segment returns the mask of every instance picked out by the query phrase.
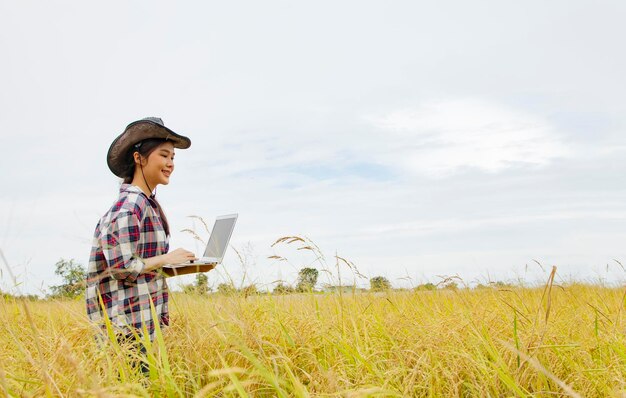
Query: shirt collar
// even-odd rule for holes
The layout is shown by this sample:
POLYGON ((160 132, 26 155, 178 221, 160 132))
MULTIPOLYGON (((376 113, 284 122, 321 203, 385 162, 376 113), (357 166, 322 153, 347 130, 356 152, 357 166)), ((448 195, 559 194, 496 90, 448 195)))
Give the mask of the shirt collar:
POLYGON ((143 195, 148 201, 153 208, 157 208, 156 202, 153 197, 148 196, 138 187, 131 184, 126 183, 122 183, 120 187, 120 193, 126 192, 129 193, 135 193, 143 195))
POLYGON ((125 192, 140 193, 145 195, 145 193, 138 187, 131 184, 126 183, 122 183, 124 184, 121 184, 120 189, 119 188, 120 193, 125 192))

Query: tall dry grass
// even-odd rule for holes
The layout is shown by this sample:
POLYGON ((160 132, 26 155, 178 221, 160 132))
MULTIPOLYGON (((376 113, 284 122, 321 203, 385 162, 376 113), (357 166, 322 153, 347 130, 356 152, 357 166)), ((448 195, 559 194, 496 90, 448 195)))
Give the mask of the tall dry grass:
POLYGON ((94 331, 86 319, 82 301, 26 301, 0 298, 0 396, 258 396, 262 397, 349 396, 583 396, 591 397, 620 396, 626 391, 626 349, 623 290, 589 285, 551 286, 544 288, 474 289, 376 293, 238 296, 173 294, 171 300, 171 325, 150 348, 151 375, 148 379, 134 372, 125 349, 112 345, 100 346, 93 337, 94 331))

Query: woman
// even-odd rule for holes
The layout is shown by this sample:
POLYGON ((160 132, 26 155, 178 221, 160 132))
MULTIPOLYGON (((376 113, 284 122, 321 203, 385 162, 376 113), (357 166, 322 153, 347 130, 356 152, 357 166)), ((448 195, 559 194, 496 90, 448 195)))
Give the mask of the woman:
MULTIPOLYGON (((171 269, 163 269, 163 265, 196 260, 193 253, 181 248, 170 252, 168 243, 170 232, 168 222, 155 196, 156 187, 160 184, 167 185, 174 170, 175 148, 183 149, 190 148, 191 140, 168 129, 160 118, 145 118, 128 125, 122 134, 113 141, 107 155, 108 166, 115 175, 123 179, 118 199, 97 224, 93 240, 87 275, 86 305, 89 318, 105 329, 105 317, 109 319, 120 341, 126 341, 146 330, 151 340, 154 339, 156 321, 161 326, 169 325, 168 300, 168 290, 165 277, 175 275, 171 269)), ((176 275, 209 271, 213 265, 176 268, 176 275)))

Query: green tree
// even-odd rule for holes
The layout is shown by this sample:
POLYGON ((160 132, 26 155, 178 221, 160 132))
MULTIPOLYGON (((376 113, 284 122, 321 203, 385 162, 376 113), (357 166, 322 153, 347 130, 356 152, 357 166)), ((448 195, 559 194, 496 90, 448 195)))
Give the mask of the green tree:
POLYGON ((4 292, 0 290, 0 299, 4 299, 9 300, 7 299, 22 300, 36 301, 40 298, 36 295, 31 294, 21 295, 14 295, 4 292))
POLYGON ((63 279, 63 283, 61 285, 51 286, 52 293, 51 297, 59 297, 74 298, 82 294, 85 289, 85 283, 86 273, 84 267, 73 259, 69 260, 60 259, 55 265, 55 274, 63 279))
POLYGON ((196 276, 196 283, 195 287, 197 293, 203 295, 207 294, 210 290, 209 286, 208 285, 208 276, 204 273, 197 273, 196 276))
POLYGON ((257 285, 251 284, 247 286, 242 288, 240 291, 243 293, 244 297, 247 297, 252 295, 256 295, 258 294, 258 290, 256 286, 257 285))
POLYGON ((233 294, 237 291, 234 286, 230 283, 220 283, 217 287, 217 292, 223 294, 233 294))
POLYGON ((316 284, 319 275, 319 271, 314 268, 302 268, 298 274, 298 281, 295 289, 299 292, 305 292, 313 290, 316 284))
POLYGON ((391 289, 391 285, 390 281, 386 278, 382 276, 377 276, 370 279, 370 289, 373 291, 383 291, 391 289))
POLYGON ((430 283, 422 284, 421 284, 415 287, 414 290, 419 291, 427 291, 436 290, 437 288, 437 286, 432 283, 428 282, 430 283))
POLYGON ((291 286, 280 282, 274 287, 273 292, 275 294, 289 294, 294 292, 294 288, 291 286))
POLYGON ((211 289, 208 285, 208 278, 206 274, 202 273, 197 273, 195 282, 190 284, 186 284, 182 286, 183 292, 187 294, 196 294, 205 295, 211 291, 211 289))
POLYGON ((447 282, 440 287, 443 289, 454 290, 458 290, 458 283, 454 281, 451 281, 447 282))

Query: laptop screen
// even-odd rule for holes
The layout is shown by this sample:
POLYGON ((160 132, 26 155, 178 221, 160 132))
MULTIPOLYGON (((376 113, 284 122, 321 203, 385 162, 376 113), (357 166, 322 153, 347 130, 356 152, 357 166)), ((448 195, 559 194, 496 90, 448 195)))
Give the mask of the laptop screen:
POLYGON ((223 218, 218 218, 215 223, 208 243, 203 257, 211 257, 222 258, 226 250, 237 216, 230 216, 223 218))

